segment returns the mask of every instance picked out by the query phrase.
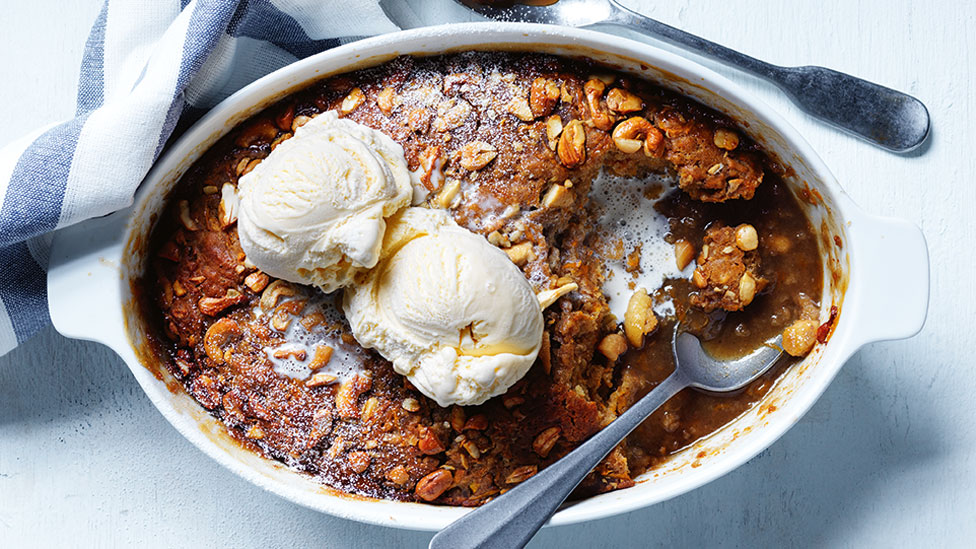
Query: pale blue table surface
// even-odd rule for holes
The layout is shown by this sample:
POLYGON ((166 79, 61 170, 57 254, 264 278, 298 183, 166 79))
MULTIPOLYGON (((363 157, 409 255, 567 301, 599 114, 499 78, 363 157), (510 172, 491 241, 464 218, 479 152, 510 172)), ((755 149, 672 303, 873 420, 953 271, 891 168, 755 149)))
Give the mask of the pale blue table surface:
MULTIPOLYGON (((823 64, 917 94, 930 107, 934 126, 931 144, 921 154, 903 158, 879 151, 809 120, 767 85, 720 68, 777 109, 806 136, 855 199, 869 211, 911 219, 922 226, 929 240, 932 265, 932 300, 927 328, 913 340, 872 345, 856 354, 812 410, 778 442, 743 467, 702 488, 659 505, 591 523, 546 529, 532 542, 531 547, 757 546, 972 546, 976 537, 976 440, 973 361, 974 274, 976 259, 971 241, 976 200, 973 146, 976 123, 976 5, 965 2, 932 3, 880 0, 768 3, 761 0, 650 2, 626 2, 653 16, 771 61, 786 64, 823 64)), ((156 411, 120 360, 100 345, 68 340, 48 329, 0 361, 0 546, 199 547, 423 547, 431 535, 364 525, 319 514, 266 493, 229 473, 183 439, 156 411)), ((4 1, 0 44, 0 145, 42 124, 71 114, 83 41, 100 6, 100 0, 4 1)), ((450 4, 414 1, 391 10, 405 27, 460 17, 450 4)))

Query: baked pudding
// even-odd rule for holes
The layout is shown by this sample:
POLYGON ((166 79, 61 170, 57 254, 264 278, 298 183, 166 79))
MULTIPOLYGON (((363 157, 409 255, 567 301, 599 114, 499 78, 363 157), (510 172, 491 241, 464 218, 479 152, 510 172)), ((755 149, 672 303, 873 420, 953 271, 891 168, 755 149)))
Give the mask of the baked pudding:
MULTIPOLYGON (((522 482, 606 425, 673 370, 670 343, 676 324, 701 336, 714 354, 743 354, 781 333, 790 355, 802 356, 827 333, 819 318, 823 263, 815 231, 782 176, 784 171, 730 119, 658 86, 589 62, 538 54, 468 53, 428 58, 402 57, 381 66, 328 78, 289 96, 234 129, 198 160, 177 185, 152 234, 150 259, 139 288, 144 315, 171 373, 242 445, 305 472, 335 489, 372 497, 474 506, 522 482), (355 170, 337 163, 345 157, 355 159, 355 170)), ((717 397, 686 390, 670 400, 608 456, 577 489, 580 496, 631 486, 635 477, 726 424, 762 398, 786 367, 788 360, 737 395, 717 397)))

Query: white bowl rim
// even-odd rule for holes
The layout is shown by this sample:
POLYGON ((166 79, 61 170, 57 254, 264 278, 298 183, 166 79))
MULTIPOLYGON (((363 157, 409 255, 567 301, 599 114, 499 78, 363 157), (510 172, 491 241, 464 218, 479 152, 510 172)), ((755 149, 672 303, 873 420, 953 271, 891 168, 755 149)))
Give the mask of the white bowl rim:
MULTIPOLYGON (((416 29, 367 39, 313 55, 259 79, 221 102, 190 129, 161 157, 147 177, 136 198, 137 206, 144 195, 184 158, 213 134, 211 126, 218 126, 268 97, 265 89, 285 82, 318 66, 325 66, 355 51, 400 53, 405 44, 426 40, 438 40, 473 49, 492 44, 525 43, 527 38, 541 39, 568 46, 574 45, 640 60, 699 85, 748 109, 786 141, 786 145, 816 173, 819 186, 832 201, 838 217, 849 225, 880 223, 855 207, 818 156, 798 133, 778 114, 736 84, 709 69, 677 55, 645 44, 596 31, 518 23, 466 23, 416 29)), ((337 496, 326 492, 312 496, 294 486, 275 481, 236 460, 173 407, 167 396, 169 390, 146 368, 141 365, 122 328, 122 336, 70 326, 66 311, 51 299, 51 308, 56 327, 66 335, 103 341, 120 354, 154 404, 183 435, 224 466, 253 483, 299 504, 337 516, 379 525, 424 530, 439 529, 466 511, 458 508, 337 496)), ((604 494, 564 507, 552 518, 550 525, 568 524, 615 515, 669 499, 714 480, 748 461, 779 438, 814 404, 849 356, 867 341, 911 335, 921 328, 921 321, 879 334, 859 335, 851 329, 859 311, 855 311, 839 322, 825 356, 818 363, 816 377, 807 381, 802 392, 791 395, 789 413, 774 414, 765 425, 748 436, 748 444, 741 444, 709 462, 660 493, 632 488, 604 494)), ((51 288, 59 288, 60 278, 80 267, 62 259, 73 254, 55 246, 49 278, 51 288)), ((845 308, 853 307, 856 300, 850 298, 864 287, 851 282, 845 308)), ((927 291, 927 258, 925 258, 925 287, 927 291)), ((297 81, 308 82, 314 79, 306 77, 297 81)), ((122 247, 116 242, 120 258, 122 247)), ((113 279, 118 283, 118 270, 113 279)))

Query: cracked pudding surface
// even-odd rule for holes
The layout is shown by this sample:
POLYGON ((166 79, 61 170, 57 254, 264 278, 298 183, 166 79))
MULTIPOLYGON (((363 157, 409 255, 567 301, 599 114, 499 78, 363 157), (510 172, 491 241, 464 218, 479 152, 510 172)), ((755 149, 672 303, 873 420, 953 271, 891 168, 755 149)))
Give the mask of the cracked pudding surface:
MULTIPOLYGON (((247 448, 283 462, 338 490, 380 498, 474 507, 518 484, 584 441, 668 375, 673 368, 669 341, 676 322, 701 335, 716 353, 744 353, 798 321, 817 324, 822 284, 822 260, 815 232, 775 165, 732 121, 678 94, 584 61, 537 54, 467 53, 431 58, 402 57, 381 66, 325 79, 280 101, 234 129, 194 164, 172 193, 152 235, 150 258, 138 289, 154 341, 174 377, 247 448), (447 210, 456 222, 504 251, 536 291, 553 301, 543 312, 544 332, 537 361, 508 391, 477 406, 441 406, 421 394, 382 357, 358 345, 340 309, 341 295, 272 278, 249 263, 240 246, 234 213, 224 195, 299 127, 326 110, 384 133, 397 143, 427 195, 422 206, 447 210), (753 226, 757 247, 740 252, 756 284, 747 304, 737 293, 736 307, 708 306, 693 276, 698 267, 722 279, 723 270, 709 267, 703 245, 721 239, 723 249, 733 243, 723 229, 753 226), (660 225, 660 233, 636 232, 613 213, 631 203, 660 225), (608 298, 610 285, 623 289, 625 308, 608 298), (613 209, 595 196, 598 190, 620 198, 613 209), (651 252, 673 247, 676 255, 662 259, 651 252)), ((635 477, 737 417, 765 394, 788 364, 782 365, 734 396, 716 397, 687 390, 672 398, 618 447, 580 484, 576 497, 632 486, 635 477)))

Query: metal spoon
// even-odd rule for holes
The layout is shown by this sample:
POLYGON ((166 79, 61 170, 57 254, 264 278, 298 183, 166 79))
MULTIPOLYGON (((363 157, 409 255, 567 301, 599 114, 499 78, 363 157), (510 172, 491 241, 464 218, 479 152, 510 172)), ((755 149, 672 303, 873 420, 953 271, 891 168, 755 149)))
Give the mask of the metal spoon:
POLYGON ((489 548, 510 548, 523 547, 555 512, 572 491, 597 464, 633 430, 658 408, 681 390, 690 387, 709 392, 729 392, 742 388, 770 369, 782 355, 780 336, 745 357, 729 361, 718 360, 708 354, 694 335, 676 329, 672 341, 675 369, 673 373, 611 423, 574 450, 518 486, 457 520, 433 537, 429 545, 430 549, 489 548))
POLYGON ((493 19, 562 25, 576 27, 605 24, 627 27, 752 74, 776 85, 805 112, 829 124, 892 152, 903 153, 913 150, 924 142, 929 132, 929 114, 923 103, 914 97, 847 74, 818 66, 784 67, 770 64, 675 28, 625 8, 613 0, 560 0, 548 6, 517 4, 500 8, 491 7, 483 0, 454 0, 480 14, 493 19))

